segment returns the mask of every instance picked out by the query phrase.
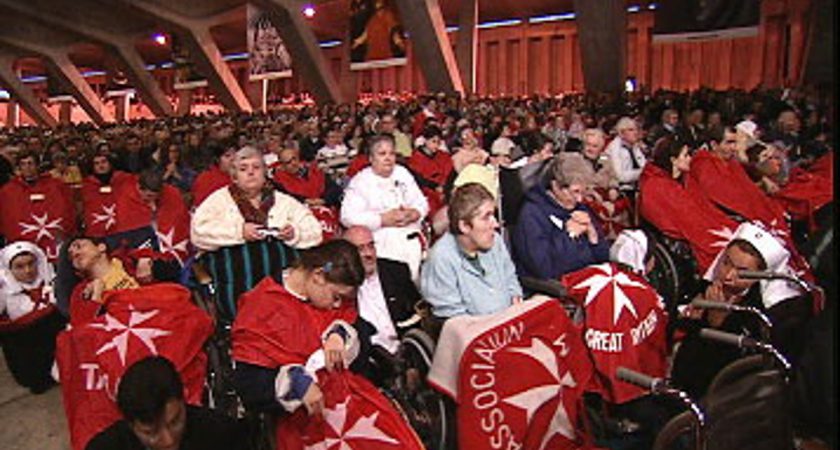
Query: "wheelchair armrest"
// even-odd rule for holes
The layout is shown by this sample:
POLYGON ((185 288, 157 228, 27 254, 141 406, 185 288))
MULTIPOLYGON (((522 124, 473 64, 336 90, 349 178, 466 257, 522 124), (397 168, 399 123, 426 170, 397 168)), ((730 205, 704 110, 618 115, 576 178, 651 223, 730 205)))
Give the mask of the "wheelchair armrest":
POLYGON ((525 276, 519 279, 520 283, 525 290, 535 293, 543 294, 558 299, 565 297, 567 294, 565 287, 557 280, 547 279, 539 279, 525 276))

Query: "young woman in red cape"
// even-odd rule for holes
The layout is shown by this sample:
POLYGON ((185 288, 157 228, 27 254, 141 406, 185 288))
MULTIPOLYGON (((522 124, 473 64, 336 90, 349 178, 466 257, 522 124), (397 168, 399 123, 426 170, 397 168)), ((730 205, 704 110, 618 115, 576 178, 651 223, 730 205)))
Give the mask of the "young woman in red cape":
POLYGON ((277 449, 331 448, 344 444, 356 449, 421 449, 422 445, 413 430, 387 399, 366 379, 356 373, 367 359, 365 355, 374 328, 359 317, 353 300, 356 288, 364 281, 364 270, 356 248, 346 240, 336 240, 305 251, 290 269, 264 279, 253 289, 240 297, 238 314, 232 330, 233 357, 236 362, 235 386, 248 409, 278 413, 277 449))

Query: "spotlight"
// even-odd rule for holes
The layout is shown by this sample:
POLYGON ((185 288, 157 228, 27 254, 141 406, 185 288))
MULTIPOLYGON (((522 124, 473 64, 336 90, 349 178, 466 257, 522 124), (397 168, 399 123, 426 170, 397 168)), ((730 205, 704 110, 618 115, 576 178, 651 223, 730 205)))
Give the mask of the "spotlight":
POLYGON ((153 36, 153 40, 159 45, 163 46, 167 44, 167 36, 161 33, 158 33, 153 36))
POLYGON ((304 7, 302 11, 305 17, 310 18, 314 17, 315 13, 316 13, 315 9, 312 5, 308 5, 304 7))

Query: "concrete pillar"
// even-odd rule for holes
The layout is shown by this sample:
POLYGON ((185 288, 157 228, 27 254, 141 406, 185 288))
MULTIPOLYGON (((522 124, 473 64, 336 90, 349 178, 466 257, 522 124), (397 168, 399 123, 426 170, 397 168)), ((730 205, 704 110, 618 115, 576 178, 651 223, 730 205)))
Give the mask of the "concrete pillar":
POLYGON ((461 0, 458 21, 459 19, 456 46, 456 53, 459 70, 465 93, 475 93, 477 81, 476 79, 477 69, 478 35, 478 0, 461 0))
POLYGON ((132 93, 128 90, 111 93, 108 96, 113 100, 115 107, 115 120, 120 123, 126 122, 129 120, 130 104, 132 93))
POLYGON ((427 89, 432 92, 458 93, 463 94, 464 88, 452 48, 445 30, 445 23, 437 0, 396 0, 402 23, 410 35, 415 54, 426 81, 427 89))
POLYGON ((41 126, 53 127, 57 124, 56 120, 33 93, 30 88, 24 85, 21 81, 17 73, 13 68, 16 57, 13 53, 0 53, 0 82, 9 92, 14 101, 14 107, 10 104, 8 114, 14 116, 7 119, 7 124, 20 125, 19 107, 22 106, 26 113, 41 126))
POLYGON ((150 72, 146 70, 145 63, 140 55, 134 47, 133 42, 123 42, 114 46, 115 53, 124 69, 126 75, 132 85, 137 91, 140 98, 150 110, 154 114, 159 117, 171 116, 174 112, 171 104, 166 96, 150 72))
POLYGON ((72 124, 72 110, 73 104, 72 100, 68 99, 63 99, 58 102, 59 104, 59 123, 62 125, 68 125, 72 124))
POLYGON ((626 1, 622 0, 574 0, 575 9, 585 87, 587 91, 620 93, 624 86, 626 43, 626 1))
POLYGON ((318 103, 342 103, 344 99, 339 84, 332 75, 322 51, 310 26, 304 19, 300 10, 300 3, 288 0, 254 0, 253 3, 265 11, 270 12, 269 16, 272 23, 280 34, 292 58, 294 70, 299 78, 305 81, 307 86, 318 103))
POLYGON ((51 73, 55 76, 59 77, 64 85, 69 89, 71 95, 77 100, 79 104, 92 120, 98 125, 102 125, 108 122, 113 122, 113 117, 107 109, 102 101, 84 78, 78 69, 70 60, 66 55, 62 55, 51 53, 44 53, 45 61, 51 73))
POLYGON ((268 79, 261 79, 259 80, 250 81, 246 83, 246 93, 253 108, 262 112, 267 112, 267 99, 270 80, 268 79))
POLYGON ((220 51, 207 28, 193 26, 188 33, 185 33, 181 36, 200 72, 205 75, 209 86, 216 94, 221 104, 230 110, 240 112, 251 112, 252 108, 243 90, 227 64, 223 59, 220 51))
POLYGON ((20 124, 20 108, 18 103, 14 100, 10 100, 7 105, 6 127, 11 128, 17 128, 20 124))
POLYGON ((193 95, 193 89, 179 89, 177 96, 178 101, 177 106, 175 113, 177 116, 181 116, 188 115, 191 110, 193 95))

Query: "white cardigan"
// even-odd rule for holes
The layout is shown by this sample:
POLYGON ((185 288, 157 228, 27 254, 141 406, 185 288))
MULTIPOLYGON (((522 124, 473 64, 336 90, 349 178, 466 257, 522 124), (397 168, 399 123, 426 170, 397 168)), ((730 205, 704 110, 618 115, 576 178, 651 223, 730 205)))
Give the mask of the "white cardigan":
MULTIPOLYGON (((223 247, 233 246, 245 243, 242 232, 245 221, 230 193, 229 188, 222 188, 215 191, 202 202, 194 212, 191 222, 191 242, 198 248, 204 251, 213 251, 223 247)), ((281 228, 290 223, 294 229, 294 237, 285 243, 299 249, 312 247, 322 242, 322 227, 310 209, 290 196, 280 192, 274 191, 275 201, 269 212, 267 226, 281 228)))

